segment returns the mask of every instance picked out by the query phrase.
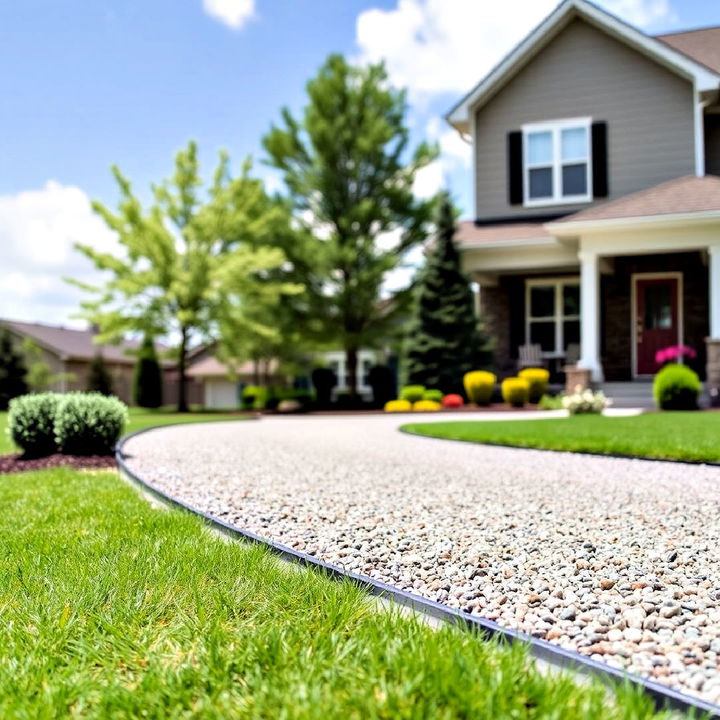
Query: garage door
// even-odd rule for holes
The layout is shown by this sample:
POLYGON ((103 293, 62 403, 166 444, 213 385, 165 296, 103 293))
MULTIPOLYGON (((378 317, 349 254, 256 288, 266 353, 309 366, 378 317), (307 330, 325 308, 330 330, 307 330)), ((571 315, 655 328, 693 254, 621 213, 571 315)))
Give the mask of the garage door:
POLYGON ((226 380, 205 380, 205 407, 208 409, 237 408, 238 402, 237 383, 226 380))

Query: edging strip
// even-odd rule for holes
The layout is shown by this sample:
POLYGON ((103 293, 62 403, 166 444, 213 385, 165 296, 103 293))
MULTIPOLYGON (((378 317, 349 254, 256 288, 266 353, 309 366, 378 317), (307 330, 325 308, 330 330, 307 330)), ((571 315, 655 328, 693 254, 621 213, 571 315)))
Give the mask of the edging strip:
POLYGON ((533 657, 560 669, 568 669, 598 678, 609 685, 631 684, 640 687, 653 701, 657 709, 670 709, 683 712, 700 711, 704 717, 720 720, 720 707, 713 704, 624 671, 524 633, 506 628, 493 621, 467 614, 438 602, 405 591, 369 577, 346 571, 342 568, 235 526, 209 514, 172 495, 168 494, 152 483, 140 477, 127 467, 123 447, 131 438, 157 428, 146 428, 122 437, 116 446, 115 457, 120 471, 129 480, 167 505, 190 512, 200 517, 214 529, 232 538, 263 545, 283 559, 305 567, 322 570, 327 576, 335 580, 353 580, 371 595, 380 597, 424 615, 450 624, 478 631, 486 638, 498 638, 510 643, 522 643, 533 657))

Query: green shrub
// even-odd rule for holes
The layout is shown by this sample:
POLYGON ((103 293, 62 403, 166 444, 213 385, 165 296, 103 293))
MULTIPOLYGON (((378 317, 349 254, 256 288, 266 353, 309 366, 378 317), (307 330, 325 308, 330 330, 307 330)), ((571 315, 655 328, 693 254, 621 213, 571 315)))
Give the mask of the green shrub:
POLYGON ((692 410, 698 408, 698 400, 702 387, 701 383, 697 374, 687 366, 676 364, 667 364, 655 376, 653 386, 653 393, 657 406, 664 410, 692 410))
POLYGON ((311 376, 311 380, 316 392, 317 401, 319 408, 326 408, 330 406, 331 402, 332 390, 337 384, 337 378, 336 374, 331 368, 321 367, 313 370, 311 376))
POLYGON ((442 391, 437 389, 428 389, 424 392, 422 400, 435 402, 438 403, 442 403, 443 397, 444 396, 442 391))
POLYGON ((102 455, 111 454, 117 441, 122 433, 127 417, 127 408, 117 397, 107 397, 97 393, 85 393, 73 392, 61 396, 57 405, 54 428, 56 442, 64 454, 85 455, 102 455))
POLYGON ((421 385, 410 385, 402 387, 400 394, 400 399, 406 400, 411 403, 413 403, 422 400, 425 392, 425 387, 421 385))
POLYGON ((521 370, 517 375, 528 382, 529 402, 534 404, 539 402, 547 390, 549 381, 549 371, 543 368, 528 368, 521 370))
POLYGON ((486 405, 490 403, 492 395, 497 379, 495 375, 491 372, 479 370, 466 373, 463 378, 463 383, 469 402, 478 405, 486 405))
POLYGON ((152 337, 146 334, 138 353, 133 375, 133 399, 136 405, 146 408, 156 408, 162 406, 162 373, 152 337))
POLYGON ((54 453, 57 449, 54 427, 58 397, 57 393, 44 393, 25 395, 12 399, 9 404, 8 423, 8 433, 14 444, 20 448, 27 457, 40 457, 54 453))
POLYGON ((503 400, 507 403, 515 407, 521 407, 528 402, 529 392, 529 384, 524 378, 516 377, 507 378, 502 381, 501 389, 503 400))
POLYGON ((538 405, 539 409, 546 410, 558 410, 563 409, 563 395, 561 394, 554 396, 544 394, 540 399, 538 405))
POLYGON ((106 396, 113 395, 113 378, 109 371, 101 352, 97 351, 91 360, 88 371, 87 388, 88 392, 96 392, 106 396))
POLYGON ((243 389, 242 394, 241 405, 242 409, 252 409, 259 410, 264 409, 268 393, 265 387, 253 385, 248 385, 243 389))
POLYGON ((388 365, 375 365, 370 368, 368 375, 368 383, 372 389, 373 401, 373 405, 378 408, 383 407, 388 402, 395 398, 397 390, 395 374, 388 365))

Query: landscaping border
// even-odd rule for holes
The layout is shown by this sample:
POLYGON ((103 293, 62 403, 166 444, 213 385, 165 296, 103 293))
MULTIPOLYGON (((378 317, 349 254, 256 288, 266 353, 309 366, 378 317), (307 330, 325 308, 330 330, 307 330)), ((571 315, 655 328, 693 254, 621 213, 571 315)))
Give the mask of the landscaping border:
POLYGON ((120 438, 115 449, 115 456, 120 473, 129 481, 167 505, 184 510, 202 518, 211 528, 229 537, 263 545, 284 560, 321 571, 334 580, 352 580, 370 594, 433 619, 479 632, 484 638, 495 638, 510 643, 520 643, 526 646, 532 657, 557 669, 570 670, 597 678, 611 687, 628 683, 638 687, 651 698, 658 710, 669 709, 683 712, 700 711, 704 717, 720 720, 720 707, 710 703, 621 670, 524 633, 506 628, 493 621, 467 614, 442 604, 405 591, 369 577, 346 571, 342 568, 235 526, 211 515, 162 490, 157 486, 139 476, 127 467, 122 449, 129 439, 158 428, 145 428, 120 438))
POLYGON ((534 451, 549 453, 558 453, 615 459, 634 460, 680 464, 685 465, 703 465, 713 467, 720 467, 720 461, 695 460, 652 457, 643 455, 636 455, 617 453, 605 453, 586 450, 571 450, 556 448, 547 448, 508 444, 498 442, 478 441, 462 438, 454 438, 423 434, 406 429, 402 424, 397 431, 410 436, 440 441, 463 443, 471 445, 534 451))

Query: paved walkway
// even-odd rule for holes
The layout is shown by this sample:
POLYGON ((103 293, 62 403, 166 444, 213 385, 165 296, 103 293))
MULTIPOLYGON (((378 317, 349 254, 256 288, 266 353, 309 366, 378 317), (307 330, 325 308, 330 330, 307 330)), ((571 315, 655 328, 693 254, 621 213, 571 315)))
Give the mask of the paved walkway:
MULTIPOLYGON (((156 429, 132 439, 126 446, 129 468, 169 492, 237 526, 352 570, 530 633, 720 703, 720 468, 491 447, 416 437, 397 432, 398 425, 411 419, 407 416, 351 416, 266 417, 256 422, 214 423, 156 429)), ((432 420, 459 418, 433 415, 432 420)))

